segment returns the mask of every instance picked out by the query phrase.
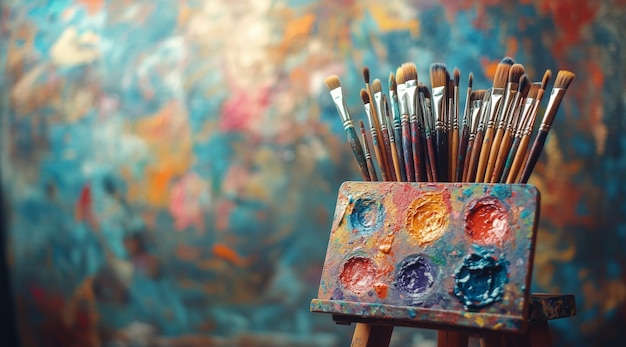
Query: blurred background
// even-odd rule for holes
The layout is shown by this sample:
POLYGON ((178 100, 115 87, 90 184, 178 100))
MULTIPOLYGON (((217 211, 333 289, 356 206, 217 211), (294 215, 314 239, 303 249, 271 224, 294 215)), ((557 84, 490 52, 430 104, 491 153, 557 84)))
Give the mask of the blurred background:
MULTIPOLYGON (((550 323, 557 346, 617 346, 623 341, 626 316, 626 136, 626 88, 625 0, 440 0, 371 1, 367 0, 151 0, 58 0, 52 1, 4 0, 0 6, 0 126, 4 253, 2 292, 4 325, 9 335, 14 324, 23 346, 347 346, 354 327, 336 326, 329 315, 309 313, 309 303, 316 295, 338 188, 342 181, 360 178, 339 119, 323 81, 329 74, 339 74, 354 119, 364 117, 359 96, 364 65, 386 86, 388 73, 407 60, 416 63, 420 79, 428 84, 428 66, 437 61, 461 69, 462 96, 470 70, 474 73, 474 88, 489 88, 498 61, 507 54, 525 66, 531 80, 539 80, 546 69, 567 69, 576 73, 531 180, 542 192, 541 219, 533 278, 534 292, 573 293, 577 298, 578 316, 550 323)), ((432 332, 399 328, 393 338, 393 346, 434 346, 432 332)))

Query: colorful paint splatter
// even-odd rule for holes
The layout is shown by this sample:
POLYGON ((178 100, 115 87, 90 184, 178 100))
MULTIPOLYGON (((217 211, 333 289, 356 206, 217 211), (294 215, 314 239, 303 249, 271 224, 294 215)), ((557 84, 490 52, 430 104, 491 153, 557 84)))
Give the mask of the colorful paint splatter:
MULTIPOLYGON (((316 295, 338 188, 342 181, 359 178, 340 122, 322 80, 330 74, 340 75, 354 119, 362 118, 360 68, 369 66, 373 78, 386 79, 386 74, 404 61, 414 61, 421 77, 434 60, 460 67, 464 77, 472 69, 475 87, 487 87, 499 60, 506 54, 525 64, 531 79, 539 79, 545 68, 571 70, 578 74, 560 111, 532 180, 542 194, 542 207, 532 290, 576 294, 578 316, 552 322, 553 338, 561 345, 616 345, 626 318, 626 188, 625 121, 626 49, 622 37, 626 8, 624 0, 429 1, 307 0, 207 1, 8 0, 0 5, 1 174, 6 211, 9 266, 23 346, 196 346, 217 344, 292 346, 331 346, 348 343, 352 329, 334 325, 328 316, 309 313, 309 302, 316 295)), ((426 339, 419 331, 403 331, 393 342, 402 347, 426 339)))

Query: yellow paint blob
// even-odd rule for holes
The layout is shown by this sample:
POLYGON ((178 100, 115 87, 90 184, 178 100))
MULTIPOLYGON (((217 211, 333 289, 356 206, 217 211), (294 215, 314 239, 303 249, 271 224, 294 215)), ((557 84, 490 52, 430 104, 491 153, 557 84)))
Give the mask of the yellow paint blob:
POLYGON ((439 239, 443 234, 449 222, 449 215, 448 210, 441 194, 437 193, 426 193, 419 197, 410 204, 407 212, 406 225, 409 234, 416 238, 421 245, 439 239))

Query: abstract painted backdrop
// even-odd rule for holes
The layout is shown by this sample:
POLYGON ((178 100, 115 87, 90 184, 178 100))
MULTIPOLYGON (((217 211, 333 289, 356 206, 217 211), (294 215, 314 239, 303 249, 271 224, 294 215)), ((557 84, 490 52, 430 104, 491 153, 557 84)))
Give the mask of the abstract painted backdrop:
MULTIPOLYGON (((414 61, 424 82, 430 64, 438 60, 475 76, 474 87, 488 87, 498 61, 507 54, 524 64, 532 80, 540 79, 545 69, 568 69, 578 74, 559 113, 541 160, 531 180, 543 194, 533 291, 576 293, 578 316, 553 322, 553 336, 560 346, 618 345, 626 318, 626 167, 625 107, 626 93, 626 45, 623 40, 626 2, 590 0, 441 0, 370 1, 366 0, 164 0, 152 1, 105 0, 2 1, 0 27, 1 166, 8 264, 23 346, 345 346, 353 328, 334 325, 330 316, 309 313, 309 302, 316 294, 338 187, 342 181, 359 178, 339 120, 322 80, 331 73, 340 75, 353 117, 361 119, 361 68, 368 65, 373 77, 386 81, 389 72, 405 61, 414 61)), ((398 331, 393 344, 400 347, 429 341, 432 335, 409 329, 398 331)))

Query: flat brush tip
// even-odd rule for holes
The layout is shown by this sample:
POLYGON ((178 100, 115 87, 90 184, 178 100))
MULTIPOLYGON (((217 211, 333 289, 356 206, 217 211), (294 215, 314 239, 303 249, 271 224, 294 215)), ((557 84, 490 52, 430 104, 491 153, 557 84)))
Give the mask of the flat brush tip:
POLYGON ((397 91, 397 87, 396 80, 395 76, 393 72, 390 72, 388 84, 389 84, 389 87, 390 91, 394 91, 395 92, 397 91))
POLYGON ((541 88, 545 90, 546 89, 550 79, 551 79, 552 73, 550 69, 549 69, 545 71, 545 72, 541 82, 541 88))
POLYGON ((365 89, 361 89, 360 94, 361 98, 363 102, 363 104, 367 104, 370 103, 369 95, 367 91, 365 89))
POLYGON ((531 88, 531 83, 527 75, 523 74, 520 78, 519 81, 518 92, 522 95, 520 96, 524 97, 528 94, 530 86, 531 88))
POLYGON ((359 125, 361 130, 364 131, 365 129, 365 128, 363 120, 359 120, 359 125))
POLYGON ((370 74, 369 69, 368 67, 364 67, 362 71, 363 76, 366 84, 369 84, 370 78, 370 74))
POLYGON ((500 63, 505 64, 511 66, 515 64, 515 63, 514 59, 508 56, 505 56, 500 62, 500 63))
POLYGON ((340 88, 341 86, 339 78, 337 75, 330 75, 332 76, 328 76, 325 80, 325 83, 328 89, 332 91, 333 90, 337 88, 340 88))
POLYGON ((511 66, 509 71, 508 82, 511 83, 518 83, 521 77, 525 73, 524 68, 522 64, 518 64, 516 63, 511 66))
POLYGON ((527 97, 531 99, 536 99, 538 94, 539 89, 541 88, 541 84, 539 83, 532 83, 529 90, 528 95, 527 97))
POLYGON ((454 84, 457 88, 459 86, 460 80, 460 71, 456 66, 453 72, 454 80, 454 84))
POLYGON ((439 63, 435 63, 431 65, 430 72, 431 84, 432 88, 442 87, 447 85, 449 78, 445 75, 447 75, 447 70, 445 64, 439 63))
POLYGON ((468 82, 468 88, 472 88, 473 86, 473 72, 471 72, 469 73, 468 82))
POLYGON ((558 88, 567 89, 574 78, 575 74, 569 71, 565 70, 560 70, 557 74, 554 85, 554 88, 558 88))
POLYGON ((374 94, 382 92, 382 87, 381 82, 379 79, 375 79, 372 83, 371 88, 371 92, 374 94))
POLYGON ((405 81, 408 81, 417 80, 417 69, 415 65, 415 64, 407 62, 407 63, 402 64, 402 69, 404 76, 405 81))
POLYGON ((396 80, 396 82, 398 85, 406 83, 405 82, 405 81, 403 69, 402 67, 398 67, 396 71, 396 76, 395 74, 396 80))
POLYGON ((508 64, 504 62, 500 62, 497 66, 494 78, 493 87, 494 89, 498 88, 502 89, 506 86, 508 79, 509 72, 511 65, 508 64))

